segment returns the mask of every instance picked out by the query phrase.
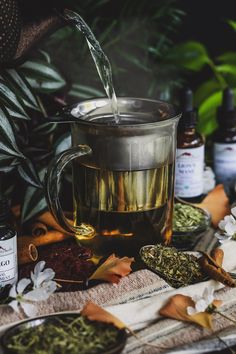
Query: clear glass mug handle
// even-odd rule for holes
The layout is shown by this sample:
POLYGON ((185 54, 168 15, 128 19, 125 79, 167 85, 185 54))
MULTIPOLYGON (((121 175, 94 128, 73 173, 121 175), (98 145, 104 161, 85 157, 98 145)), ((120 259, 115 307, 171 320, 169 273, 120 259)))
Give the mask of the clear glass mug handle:
POLYGON ((66 231, 70 233, 74 233, 80 239, 89 239, 94 237, 96 232, 94 228, 90 225, 82 223, 79 225, 74 226, 69 223, 66 218, 63 212, 60 201, 59 196, 60 183, 61 175, 66 165, 74 159, 82 156, 89 155, 93 152, 90 147, 86 145, 79 145, 63 152, 55 157, 49 166, 45 178, 45 182, 46 198, 49 209, 55 219, 62 228, 66 231))

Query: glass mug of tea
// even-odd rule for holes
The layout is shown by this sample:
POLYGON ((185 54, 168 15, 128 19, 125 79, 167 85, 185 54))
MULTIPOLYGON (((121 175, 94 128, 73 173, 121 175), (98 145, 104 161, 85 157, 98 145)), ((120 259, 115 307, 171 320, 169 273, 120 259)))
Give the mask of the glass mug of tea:
POLYGON ((53 121, 71 123, 72 147, 57 156, 49 167, 46 176, 46 195, 49 208, 57 221, 65 230, 74 233, 79 243, 92 249, 95 255, 102 256, 108 255, 114 252, 119 255, 136 255, 143 245, 152 244, 163 242, 167 244, 171 241, 174 185, 174 173, 177 123, 180 117, 175 111, 172 105, 162 101, 134 98, 118 98, 119 120, 115 119, 111 113, 110 101, 106 99, 97 99, 86 101, 64 109, 63 113, 54 118, 53 121), (74 218, 73 225, 69 224, 63 213, 59 200, 60 178, 63 169, 72 160, 74 218))

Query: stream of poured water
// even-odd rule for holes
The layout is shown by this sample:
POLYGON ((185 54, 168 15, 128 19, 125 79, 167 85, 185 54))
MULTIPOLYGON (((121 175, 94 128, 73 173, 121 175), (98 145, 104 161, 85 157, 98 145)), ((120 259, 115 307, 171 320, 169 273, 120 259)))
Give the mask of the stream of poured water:
POLYGON ((101 48, 100 44, 97 40, 90 28, 80 15, 70 10, 65 10, 65 19, 73 23, 76 27, 85 37, 90 51, 103 86, 107 95, 110 100, 111 104, 111 108, 116 124, 120 123, 119 122, 119 114, 116 94, 114 88, 113 84, 112 75, 111 65, 108 58, 101 48))

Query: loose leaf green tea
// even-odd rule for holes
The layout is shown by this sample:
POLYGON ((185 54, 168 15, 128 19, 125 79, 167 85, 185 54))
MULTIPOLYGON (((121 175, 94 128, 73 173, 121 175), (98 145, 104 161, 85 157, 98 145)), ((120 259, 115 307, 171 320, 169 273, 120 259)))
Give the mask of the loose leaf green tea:
POLYGON ((118 343, 119 330, 112 325, 104 323, 91 321, 81 316, 71 317, 68 314, 68 317, 58 317, 50 319, 35 327, 25 326, 18 331, 7 340, 7 349, 11 350, 11 353, 22 354, 40 354, 44 353, 51 354, 92 354, 105 353, 106 350, 114 346, 118 343))
POLYGON ((206 225, 206 218, 204 214, 200 209, 190 205, 181 203, 177 203, 174 205, 173 224, 173 230, 181 232, 193 230, 201 226, 202 224, 202 226, 206 225))
POLYGON ((160 245, 152 246, 145 246, 141 249, 140 254, 142 259, 147 266, 152 270, 160 275, 164 279, 173 287, 176 288, 184 286, 198 282, 203 280, 203 275, 197 257, 191 254, 186 253, 179 251, 173 247, 167 247, 160 245))

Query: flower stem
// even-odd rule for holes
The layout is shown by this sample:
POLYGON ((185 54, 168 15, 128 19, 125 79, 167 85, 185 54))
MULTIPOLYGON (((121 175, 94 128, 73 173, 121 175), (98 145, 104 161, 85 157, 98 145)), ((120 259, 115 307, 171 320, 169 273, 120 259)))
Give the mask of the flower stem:
POLYGON ((62 279, 56 278, 54 279, 56 282, 71 283, 80 284, 84 283, 84 281, 80 281, 74 280, 62 279))

